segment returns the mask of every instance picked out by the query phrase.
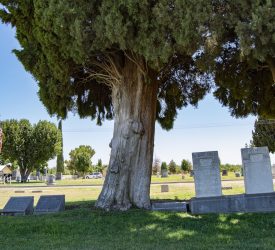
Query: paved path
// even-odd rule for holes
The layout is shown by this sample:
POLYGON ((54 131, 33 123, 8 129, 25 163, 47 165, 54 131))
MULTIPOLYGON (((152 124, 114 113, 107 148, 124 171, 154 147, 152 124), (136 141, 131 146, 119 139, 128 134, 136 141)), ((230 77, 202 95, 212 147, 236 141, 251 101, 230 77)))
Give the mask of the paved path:
MULTIPOLYGON (((102 187, 102 184, 91 184, 71 185, 50 185, 52 186, 42 185, 24 186, 20 186, 20 184, 16 185, 12 185, 6 184, 2 186, 0 186, 0 189, 32 189, 39 188, 37 189, 46 188, 76 188, 95 187, 102 187)), ((150 184, 153 185, 163 185, 161 184, 175 185, 190 186, 194 186, 194 182, 190 182, 192 181, 188 182, 155 182, 150 184)), ((242 184, 243 184, 244 180, 223 180, 222 183, 226 186, 242 184)))

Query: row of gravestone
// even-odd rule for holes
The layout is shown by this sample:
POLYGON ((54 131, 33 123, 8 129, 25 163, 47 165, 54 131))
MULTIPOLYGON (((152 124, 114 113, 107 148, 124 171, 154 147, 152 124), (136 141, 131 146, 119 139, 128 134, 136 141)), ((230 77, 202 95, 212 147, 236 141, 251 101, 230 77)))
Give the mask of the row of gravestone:
POLYGON ((220 172, 220 163, 217 151, 196 153, 192 153, 193 162, 196 197, 191 199, 189 205, 191 213, 195 214, 212 213, 248 212, 264 212, 275 211, 275 194, 273 186, 273 182, 270 157, 269 152, 267 147, 259 147, 257 148, 247 148, 241 149, 242 161, 244 177, 245 194, 223 196, 222 192, 220 172))
POLYGON ((43 214, 59 212, 65 210, 65 195, 42 195, 44 196, 40 196, 39 200, 34 210, 34 198, 33 196, 11 197, 5 206, 2 212, 2 215, 30 215, 34 213, 35 214, 43 214))
POLYGON ((241 149, 245 188, 245 194, 237 195, 222 195, 222 189, 220 173, 220 161, 217 151, 203 152, 193 153, 192 155, 196 197, 187 202, 157 203, 152 204, 152 210, 165 210, 188 211, 193 214, 216 213, 247 212, 266 212, 275 211, 275 194, 273 184, 271 165, 268 147, 259 147, 257 148, 247 148, 241 149))

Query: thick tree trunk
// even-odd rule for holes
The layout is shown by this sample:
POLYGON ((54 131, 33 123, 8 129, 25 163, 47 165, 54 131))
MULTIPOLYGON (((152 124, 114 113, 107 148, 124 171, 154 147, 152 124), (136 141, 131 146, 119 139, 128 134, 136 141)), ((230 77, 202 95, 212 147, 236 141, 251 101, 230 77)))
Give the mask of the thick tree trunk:
POLYGON ((102 191, 95 206, 106 210, 112 209, 123 210, 129 209, 133 205, 140 208, 150 209, 150 187, 154 140, 156 111, 157 89, 156 83, 146 81, 141 69, 133 62, 128 59, 122 71, 123 79, 119 87, 113 87, 112 92, 112 97, 115 115, 114 130, 112 141, 110 142, 111 152, 109 166, 102 191))
POLYGON ((270 70, 272 74, 273 81, 275 84, 275 59, 271 57, 267 59, 267 62, 270 70))
POLYGON ((28 171, 30 170, 20 168, 21 182, 23 183, 27 182, 28 178, 28 176, 29 176, 31 171, 28 171))

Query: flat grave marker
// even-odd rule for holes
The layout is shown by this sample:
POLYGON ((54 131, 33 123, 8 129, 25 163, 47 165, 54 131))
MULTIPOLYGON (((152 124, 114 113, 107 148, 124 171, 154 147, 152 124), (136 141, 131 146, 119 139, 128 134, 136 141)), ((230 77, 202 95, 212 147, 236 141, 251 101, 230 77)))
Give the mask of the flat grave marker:
POLYGON ((11 197, 5 206, 2 212, 5 215, 28 215, 33 213, 34 196, 23 196, 21 197, 11 197))
POLYGON ((253 148, 245 148, 241 149, 242 158, 244 173, 245 193, 248 194, 270 193, 274 191, 273 186, 272 174, 271 167, 269 152, 267 147, 257 147, 253 148))
POLYGON ((35 209, 35 214, 42 214, 53 213, 63 211, 65 210, 65 195, 42 195, 44 196, 40 196, 40 198, 35 209))
POLYGON ((161 192, 169 192, 169 185, 161 185, 161 192))
POLYGON ((204 197, 213 197, 222 195, 221 181, 220 172, 220 163, 217 151, 207 151, 209 152, 204 152, 192 153, 193 166, 195 186, 196 198, 204 197))

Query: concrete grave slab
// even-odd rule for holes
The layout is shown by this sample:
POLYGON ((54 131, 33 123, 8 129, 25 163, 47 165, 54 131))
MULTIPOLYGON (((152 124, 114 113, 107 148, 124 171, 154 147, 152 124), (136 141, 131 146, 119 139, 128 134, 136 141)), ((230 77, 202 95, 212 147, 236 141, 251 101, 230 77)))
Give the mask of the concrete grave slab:
POLYGON ((53 213, 63 211, 65 210, 65 195, 42 195, 44 196, 40 196, 40 198, 35 209, 35 214, 42 214, 53 213))
POLYGON ((258 212, 256 213, 265 212, 275 212, 275 192, 270 193, 252 194, 233 195, 213 197, 193 198, 190 201, 189 207, 192 214, 198 214, 219 213, 235 213, 240 212, 244 213, 251 212, 258 212))
POLYGON ((11 197, 5 206, 2 212, 5 215, 29 215, 33 213, 34 196, 23 196, 21 197, 11 197))
POLYGON ((157 211, 174 211, 183 212, 187 212, 187 203, 185 202, 153 202, 152 205, 152 210, 157 211))

